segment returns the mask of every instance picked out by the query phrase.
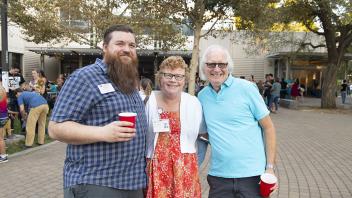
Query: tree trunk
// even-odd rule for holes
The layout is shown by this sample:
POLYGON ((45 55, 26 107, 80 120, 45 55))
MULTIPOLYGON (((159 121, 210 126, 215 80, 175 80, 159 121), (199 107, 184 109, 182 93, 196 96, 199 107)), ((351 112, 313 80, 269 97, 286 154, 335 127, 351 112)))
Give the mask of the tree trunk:
POLYGON ((329 61, 328 65, 326 69, 323 73, 322 93, 321 102, 321 108, 327 109, 331 109, 336 108, 336 78, 337 74, 338 66, 330 61, 329 61))
POLYGON ((194 34, 194 42, 192 52, 192 56, 190 66, 190 73, 188 85, 188 93, 192 95, 195 95, 195 79, 196 73, 198 69, 199 59, 199 47, 201 30, 202 26, 201 25, 196 23, 195 25, 194 34))

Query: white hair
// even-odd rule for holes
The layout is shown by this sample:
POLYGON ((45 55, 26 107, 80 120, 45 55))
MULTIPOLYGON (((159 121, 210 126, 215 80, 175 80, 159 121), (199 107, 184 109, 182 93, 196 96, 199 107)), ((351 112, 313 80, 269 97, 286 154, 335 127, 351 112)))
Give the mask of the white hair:
POLYGON ((207 61, 207 55, 212 52, 216 51, 220 51, 224 53, 226 57, 226 60, 228 64, 227 68, 230 74, 232 73, 233 69, 233 63, 232 59, 228 50, 219 45, 210 45, 205 51, 202 56, 200 61, 199 68, 199 75, 202 80, 207 80, 205 73, 204 75, 204 70, 205 64, 207 61))

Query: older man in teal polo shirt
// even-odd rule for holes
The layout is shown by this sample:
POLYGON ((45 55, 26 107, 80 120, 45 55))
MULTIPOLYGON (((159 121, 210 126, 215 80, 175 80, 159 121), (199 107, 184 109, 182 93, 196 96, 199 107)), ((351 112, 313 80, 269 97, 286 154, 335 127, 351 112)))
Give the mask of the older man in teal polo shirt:
POLYGON ((23 91, 20 87, 14 91, 17 98, 18 104, 20 108, 20 112, 23 119, 26 119, 26 135, 25 146, 28 148, 32 147, 34 141, 36 124, 38 123, 38 144, 40 145, 44 144, 45 136, 45 130, 46 120, 49 109, 47 102, 45 98, 39 94, 35 92, 23 91), (28 109, 28 118, 25 109, 28 109))
MULTIPOLYGON (((252 198, 261 197, 259 190, 260 175, 265 172, 274 174, 276 146, 276 133, 267 108, 257 89, 256 85, 251 82, 238 78, 234 78, 231 74, 233 67, 232 60, 227 50, 220 46, 214 45, 206 49, 200 64, 201 70, 201 74, 211 83, 198 94, 199 99, 202 104, 211 146, 211 158, 208 178, 208 182, 210 186, 209 197, 213 198, 222 197, 239 197, 252 198)), ((277 189, 277 184, 273 189, 277 189)))

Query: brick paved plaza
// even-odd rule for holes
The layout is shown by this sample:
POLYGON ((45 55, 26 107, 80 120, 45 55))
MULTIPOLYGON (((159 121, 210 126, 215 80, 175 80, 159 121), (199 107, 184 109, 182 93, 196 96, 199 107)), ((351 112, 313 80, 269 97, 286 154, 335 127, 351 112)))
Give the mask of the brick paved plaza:
MULTIPOLYGON (((326 198, 352 198, 352 114, 351 110, 336 111, 327 111, 310 109, 290 110, 281 108, 279 114, 273 114, 272 118, 277 129, 278 141, 277 173, 279 177, 280 189, 271 197, 286 198, 317 198, 321 197, 326 198)), ((20 198, 31 197, 35 198, 58 197, 63 197, 62 192, 62 169, 65 151, 65 144, 56 142, 47 145, 10 156, 8 163, 0 164, 0 197, 9 198, 20 198)), ((207 161, 201 166, 201 178, 203 190, 203 197, 207 197, 208 189, 206 181, 207 161)))

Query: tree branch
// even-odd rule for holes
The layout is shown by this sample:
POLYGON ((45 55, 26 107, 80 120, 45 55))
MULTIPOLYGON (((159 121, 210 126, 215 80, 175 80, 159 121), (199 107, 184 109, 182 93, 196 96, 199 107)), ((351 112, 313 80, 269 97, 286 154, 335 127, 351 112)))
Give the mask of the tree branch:
POLYGON ((321 47, 326 47, 326 45, 324 44, 315 45, 310 42, 308 43, 303 43, 299 44, 303 47, 305 46, 309 46, 315 49, 321 47))
POLYGON ((190 16, 190 13, 188 9, 187 8, 187 1, 182 2, 184 3, 184 8, 187 16, 190 16))
POLYGON ((130 5, 126 6, 126 8, 121 12, 119 16, 124 16, 125 13, 130 6, 128 6, 130 5))
POLYGON ((308 21, 304 21, 304 24, 307 29, 312 32, 318 35, 324 35, 324 33, 322 32, 320 32, 312 28, 311 27, 307 22, 308 21))
POLYGON ((212 25, 207 32, 199 36, 202 37, 203 37, 207 35, 208 33, 209 35, 209 31, 210 33, 213 29, 213 28, 218 21, 219 19, 218 17, 216 20, 212 25))

